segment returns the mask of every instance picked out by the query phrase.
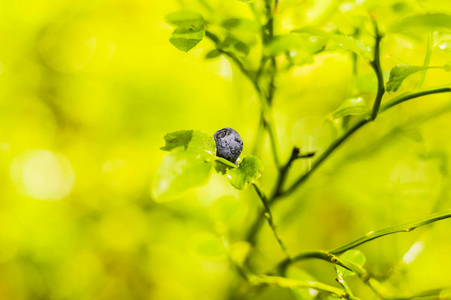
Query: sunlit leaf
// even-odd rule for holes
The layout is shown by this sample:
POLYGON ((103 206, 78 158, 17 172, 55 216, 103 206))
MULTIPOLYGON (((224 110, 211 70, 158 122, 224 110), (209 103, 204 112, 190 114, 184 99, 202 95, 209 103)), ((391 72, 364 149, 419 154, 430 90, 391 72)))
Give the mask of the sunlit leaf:
POLYGON ((163 160, 157 172, 157 177, 155 183, 154 181, 153 193, 157 201, 162 202, 173 200, 190 190, 207 184, 210 178, 212 167, 212 161, 206 161, 202 152, 198 151, 187 151, 182 148, 180 148, 170 152, 163 160))
POLYGON ((171 44, 175 46, 178 49, 182 51, 187 52, 196 46, 203 38, 205 34, 205 30, 203 27, 199 28, 191 27, 182 27, 175 29, 171 36, 169 40, 171 44))
POLYGON ((427 14, 410 16, 400 20, 394 23, 389 27, 388 31, 393 32, 400 32, 404 30, 414 29, 415 30, 430 30, 431 28, 436 29, 442 29, 451 30, 451 16, 446 14, 440 13, 433 14, 427 14))
POLYGON ((185 150, 189 150, 196 151, 205 152, 209 154, 214 155, 216 151, 215 143, 212 137, 205 133, 200 131, 194 130, 184 130, 180 131, 169 133, 164 137, 166 145, 159 149, 166 151, 170 151, 176 148, 180 147, 184 147, 185 150))
POLYGON ((205 22, 201 14, 192 11, 186 10, 181 10, 173 12, 166 16, 166 21, 174 26, 188 28, 190 27, 199 28, 203 26, 205 22))
MULTIPOLYGON (((341 258, 345 260, 353 263, 359 266, 363 266, 366 260, 366 258, 364 254, 360 251, 355 249, 351 249, 342 254, 340 257, 341 258)), ((340 266, 336 265, 335 270, 336 268, 337 275, 341 278, 347 277, 348 276, 355 275, 355 273, 351 271, 340 266)))
POLYGON ((435 69, 439 68, 444 70, 449 71, 449 66, 447 65, 439 67, 437 66, 425 67, 427 66, 419 66, 401 65, 393 67, 390 73, 389 79, 386 84, 386 92, 396 92, 399 88, 403 81, 409 76, 420 71, 431 69, 435 69))
POLYGON ((237 168, 231 169, 227 171, 227 176, 230 182, 235 188, 240 189, 244 189, 250 184, 254 182, 260 177, 260 173, 263 168, 263 163, 257 157, 253 156, 245 156, 237 168))
POLYGON ((364 42, 360 40, 357 40, 349 36, 340 35, 327 32, 320 29, 309 27, 305 27, 293 30, 292 32, 297 33, 305 33, 314 36, 322 37, 332 41, 338 44, 346 49, 359 55, 368 60, 372 59, 371 58, 371 50, 369 46, 364 42))
POLYGON ((362 97, 358 97, 356 98, 352 98, 346 99, 338 109, 334 112, 332 118, 337 119, 350 115, 360 115, 368 113, 370 111, 365 101, 362 97))

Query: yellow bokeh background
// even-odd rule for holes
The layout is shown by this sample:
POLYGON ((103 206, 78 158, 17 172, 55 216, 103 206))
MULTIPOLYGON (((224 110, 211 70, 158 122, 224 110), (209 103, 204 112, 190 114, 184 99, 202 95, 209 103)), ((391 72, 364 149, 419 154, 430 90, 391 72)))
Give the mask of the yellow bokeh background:
MULTIPOLYGON (((239 262, 250 250, 243 237, 261 205, 254 191, 237 191, 219 174, 213 174, 209 184, 170 202, 161 203, 152 196, 151 190, 158 167, 166 153, 160 150, 166 133, 184 129, 197 129, 211 134, 224 127, 235 128, 243 138, 245 155, 251 154, 260 115, 259 101, 246 78, 224 56, 210 61, 203 58, 214 46, 206 39, 188 53, 179 52, 168 42, 172 29, 165 21, 165 16, 180 7, 180 2, 190 5, 197 1, 116 0, 110 1, 21 1, 2 1, 0 8, 0 299, 226 299, 240 279, 229 263, 229 256, 239 262)), ((337 247, 369 231, 400 224, 450 207, 450 139, 451 95, 441 94, 400 105, 357 133, 297 192, 274 207, 274 215, 280 233, 292 253, 337 247)), ((273 112, 283 159, 288 158, 293 145, 301 145, 303 150, 321 151, 331 138, 322 128, 326 119, 346 99, 352 71, 350 56, 344 52, 317 55, 313 64, 295 68, 279 74, 273 112)), ((451 222, 446 221, 405 234, 388 237, 360 247, 367 257, 367 267, 377 276, 392 281, 394 289, 418 291, 451 286, 450 235, 451 222)), ((382 62, 386 79, 390 68, 401 63, 422 65, 426 49, 426 34, 419 35, 419 41, 388 34, 384 41, 382 62)), ((276 30, 283 32, 315 21, 334 1, 281 1, 276 30)), ((265 272, 284 257, 267 225, 260 234, 251 265, 256 270, 265 272)), ((242 1, 209 1, 219 17, 253 17, 242 1)), ((276 178, 269 143, 266 139, 258 154, 265 166, 261 181, 264 188, 270 190, 276 178)), ((319 280, 335 285, 332 266, 312 261, 299 265, 319 280)), ((395 1, 369 1, 385 25, 397 18, 389 9, 395 1)), ((451 75, 442 70, 429 70, 424 87, 450 85, 451 75)), ((242 299, 295 299, 287 292, 270 289, 257 295, 254 290, 242 299)), ((420 1, 422 12, 451 12, 448 1, 420 1)), ((435 47, 430 65, 443 65, 451 60, 451 51, 435 47)), ((352 278, 349 285, 364 299, 371 299, 372 292, 352 278)), ((295 162, 289 181, 309 168, 310 160, 295 162)), ((361 64, 361 76, 375 82, 370 68, 361 64)), ((415 87, 417 76, 404 82, 404 91, 415 87)), ((357 3, 348 1, 338 8, 343 12, 357 3)), ((368 92, 363 97, 371 103, 374 93, 368 92)))

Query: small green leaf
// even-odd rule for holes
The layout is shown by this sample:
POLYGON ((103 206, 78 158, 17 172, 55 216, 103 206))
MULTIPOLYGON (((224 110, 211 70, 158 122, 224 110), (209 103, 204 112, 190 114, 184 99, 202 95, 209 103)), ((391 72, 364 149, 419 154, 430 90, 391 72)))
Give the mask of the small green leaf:
POLYGON ((196 151, 186 151, 182 148, 178 148, 166 155, 157 172, 157 177, 153 186, 153 193, 157 202, 166 202, 179 197, 190 190, 207 184, 211 175, 212 165, 212 161, 206 161, 202 152, 196 151))
POLYGON ((241 190, 247 188, 248 185, 254 182, 260 177, 260 171, 263 170, 263 165, 261 161, 257 157, 253 156, 245 156, 237 168, 229 169, 227 172, 227 176, 231 184, 236 188, 241 190))
POLYGON ((412 8, 410 4, 405 2, 396 2, 398 3, 394 3, 391 7, 394 12, 399 13, 406 13, 412 10, 412 8))
POLYGON ((389 79, 386 84, 386 92, 396 92, 399 88, 403 81, 409 76, 420 71, 431 69, 444 69, 445 71, 449 71, 449 65, 441 66, 433 66, 429 67, 421 66, 399 65, 391 69, 389 79))
POLYGON ((338 44, 346 49, 355 53, 361 56, 365 59, 370 60, 371 58, 371 50, 369 46, 361 40, 357 40, 349 36, 335 34, 324 31, 320 29, 309 27, 304 27, 296 29, 291 32, 298 33, 303 33, 308 34, 314 36, 322 37, 332 41, 338 44))
POLYGON ((180 147, 184 147, 185 150, 204 152, 211 155, 215 155, 216 150, 216 146, 214 141, 212 137, 205 133, 200 131, 194 130, 184 130, 180 131, 169 133, 164 137, 166 145, 159 149, 166 151, 170 151, 176 148, 180 147))
POLYGON ((182 51, 187 52, 196 46, 203 38, 205 34, 205 30, 203 27, 199 28, 193 27, 182 27, 175 29, 171 36, 169 40, 171 44, 172 44, 178 49, 182 51))
POLYGON ((423 30, 427 31, 432 28, 437 29, 442 29, 451 30, 451 16, 446 14, 440 13, 436 13, 432 14, 427 14, 410 16, 393 23, 389 28, 388 31, 393 32, 400 32, 406 30, 423 30))
POLYGON ((220 56, 221 54, 220 50, 214 49, 212 50, 206 54, 205 58, 208 59, 212 59, 220 56))
POLYGON ((221 49, 225 51, 234 53, 240 56, 245 56, 249 54, 250 49, 248 45, 242 41, 235 38, 229 35, 222 43, 221 45, 221 49))
POLYGON ((205 22, 201 14, 192 11, 184 10, 178 10, 180 11, 173 12, 166 16, 166 21, 171 24, 177 27, 182 27, 187 28, 191 27, 198 28, 204 27, 203 26, 205 22))
MULTIPOLYGON (((359 266, 363 266, 366 260, 366 258, 364 254, 360 251, 355 249, 351 249, 342 254, 340 257, 342 259, 355 264, 359 266)), ((348 276, 355 275, 355 273, 344 268, 340 266, 336 265, 335 267, 337 274, 339 278, 343 278, 348 276)))
POLYGON ((369 110, 365 101, 362 97, 359 97, 355 98, 350 98, 344 101, 342 104, 332 115, 333 119, 337 119, 350 115, 360 115, 368 113, 371 110, 369 110))

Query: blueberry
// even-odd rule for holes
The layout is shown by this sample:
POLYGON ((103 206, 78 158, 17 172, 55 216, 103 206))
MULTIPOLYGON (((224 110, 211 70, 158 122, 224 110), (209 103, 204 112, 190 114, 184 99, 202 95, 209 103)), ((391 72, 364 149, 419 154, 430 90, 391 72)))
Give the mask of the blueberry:
POLYGON ((233 163, 235 163, 241 153, 243 149, 243 143, 241 138, 239 134, 234 129, 230 128, 223 128, 215 133, 213 136, 216 144, 217 153, 215 154, 219 157, 221 157, 233 163))

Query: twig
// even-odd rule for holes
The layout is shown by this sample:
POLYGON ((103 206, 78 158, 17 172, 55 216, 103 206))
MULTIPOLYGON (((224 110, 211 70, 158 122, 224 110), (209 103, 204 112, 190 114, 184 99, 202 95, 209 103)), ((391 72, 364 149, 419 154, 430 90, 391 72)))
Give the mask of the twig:
POLYGON ((265 211, 264 215, 266 218, 274 234, 274 235, 278 242, 281 248, 288 258, 290 257, 287 251, 287 249, 277 232, 276 227, 274 223, 273 218, 267 198, 263 191, 259 186, 258 183, 253 183, 253 185, 257 193, 263 204, 265 211))
POLYGON ((376 74, 377 78, 377 92, 372 111, 371 118, 372 121, 375 120, 378 114, 382 99, 385 92, 383 73, 381 66, 380 59, 380 43, 383 37, 380 33, 376 22, 373 20, 374 27, 375 31, 375 42, 374 59, 370 63, 374 70, 376 74))
POLYGON ((346 140, 355 132, 364 125, 368 122, 368 119, 362 119, 355 124, 344 134, 333 142, 313 163, 311 169, 299 178, 285 191, 279 192, 278 197, 272 198, 272 204, 278 200, 283 196, 283 197, 287 196, 295 191, 302 183, 306 181, 321 164, 346 140))
POLYGON ((388 235, 403 232, 409 232, 419 227, 435 222, 449 218, 451 218, 451 209, 436 213, 418 220, 401 225, 387 228, 373 232, 371 231, 360 238, 340 247, 327 251, 314 251, 301 253, 289 259, 284 260, 279 263, 277 269, 282 270, 286 269, 290 265, 298 261, 314 258, 332 262, 335 256, 343 253, 346 251, 373 240, 388 235))
MULTIPOLYGON (((337 139, 327 148, 325 152, 320 155, 316 161, 312 164, 312 168, 307 172, 299 178, 284 192, 280 193, 279 197, 273 200, 274 203, 279 198, 287 196, 295 191, 301 184, 307 180, 310 176, 324 161, 330 155, 345 141, 355 132, 370 121, 367 117, 359 121, 352 126, 347 132, 337 139)), ((380 107, 380 113, 384 112, 390 108, 409 100, 421 97, 423 96, 441 93, 451 92, 450 86, 445 88, 433 89, 414 93, 400 96, 394 98, 380 107)))
POLYGON ((348 294, 342 289, 319 282, 311 281, 304 281, 275 276, 261 275, 249 277, 250 282, 256 285, 275 285, 280 287, 293 289, 296 288, 307 288, 314 289, 318 291, 325 292, 340 298, 350 299, 355 300, 359 300, 359 298, 353 296, 348 294))
MULTIPOLYGON (((425 57, 423 64, 423 67, 428 67, 431 59, 433 44, 433 30, 431 29, 429 29, 427 40, 427 49, 425 57)), ((418 82, 417 83, 416 88, 419 89, 423 84, 426 76, 427 70, 426 68, 425 70, 420 73, 420 77, 418 82)))
POLYGON ((404 95, 399 96, 392 99, 386 103, 381 107, 380 111, 383 112, 394 106, 406 101, 424 96, 429 95, 441 93, 451 92, 451 87, 446 87, 442 88, 434 89, 420 91, 415 93, 404 95))
POLYGON ((369 232, 364 236, 352 242, 340 247, 334 249, 329 251, 329 253, 336 254, 340 254, 348 250, 375 239, 387 235, 403 232, 409 232, 419 227, 438 221, 449 218, 451 217, 451 209, 447 210, 433 214, 424 218, 411 222, 402 225, 391 227, 373 232, 369 232))

